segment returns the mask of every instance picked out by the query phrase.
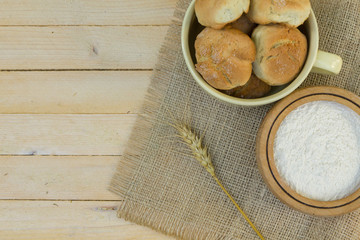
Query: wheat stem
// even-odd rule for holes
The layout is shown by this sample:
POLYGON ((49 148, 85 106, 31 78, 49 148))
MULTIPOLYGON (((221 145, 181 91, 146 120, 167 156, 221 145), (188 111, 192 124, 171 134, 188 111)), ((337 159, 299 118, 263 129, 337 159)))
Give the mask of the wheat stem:
POLYGON ((207 148, 203 146, 202 141, 202 137, 198 137, 195 132, 193 132, 189 126, 184 123, 179 122, 174 124, 169 124, 172 126, 178 131, 179 135, 176 135, 179 137, 189 146, 192 151, 194 157, 212 176, 217 183, 232 202, 236 207, 258 236, 262 240, 264 240, 264 238, 261 234, 256 228, 255 226, 240 207, 235 201, 222 184, 217 177, 215 173, 215 170, 213 165, 209 154, 207 148))
POLYGON ((236 202, 224 187, 217 177, 215 175, 214 178, 218 184, 224 192, 236 207, 245 219, 256 233, 259 237, 260 239, 264 240, 264 238, 261 234, 257 229, 255 226, 247 216, 245 213, 236 202))

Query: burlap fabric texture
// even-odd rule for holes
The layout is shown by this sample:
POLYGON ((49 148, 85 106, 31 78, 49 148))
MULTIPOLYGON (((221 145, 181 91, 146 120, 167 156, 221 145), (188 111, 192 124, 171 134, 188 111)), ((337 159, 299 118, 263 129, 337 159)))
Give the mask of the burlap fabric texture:
MULTIPOLYGON (((114 192, 120 195, 124 200, 119 207, 118 216, 125 219, 183 239, 258 239, 257 236, 207 172, 188 153, 186 146, 175 137, 176 131, 168 125, 174 119, 190 119, 192 127, 197 131, 206 133, 204 141, 209 147, 218 177, 261 232, 266 239, 284 240, 305 239, 327 240, 360 239, 360 210, 338 217, 326 218, 309 216, 291 209, 279 201, 267 188, 258 171, 255 158, 255 143, 258 127, 271 105, 253 108, 245 108, 227 105, 207 95, 191 77, 184 62, 181 50, 180 38, 182 18, 189 4, 190 0, 180 0, 175 11, 175 21, 170 27, 160 53, 158 62, 144 103, 142 116, 137 120, 125 153, 122 157, 110 188, 114 192)), ((311 73, 302 86, 331 85, 347 89, 360 95, 360 0, 312 0, 312 6, 318 21, 320 41, 320 49, 340 55, 344 61, 341 73, 337 76, 326 76, 311 73)))

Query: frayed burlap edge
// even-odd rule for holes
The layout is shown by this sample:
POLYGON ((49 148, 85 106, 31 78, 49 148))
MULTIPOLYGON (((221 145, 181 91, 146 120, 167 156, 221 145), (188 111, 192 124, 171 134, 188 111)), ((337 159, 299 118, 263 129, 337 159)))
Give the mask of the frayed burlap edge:
POLYGON ((166 35, 165 40, 160 50, 157 63, 152 76, 150 85, 146 93, 141 113, 136 120, 135 124, 123 155, 120 159, 119 163, 110 184, 109 190, 125 199, 120 204, 118 211, 118 217, 140 225, 149 227, 155 230, 168 235, 188 239, 212 239, 227 240, 231 238, 203 229, 199 229, 199 227, 186 225, 181 221, 166 213, 160 213, 151 208, 146 207, 126 200, 127 195, 131 190, 131 182, 136 178, 138 169, 141 162, 141 153, 145 150, 144 148, 149 139, 152 127, 155 123, 157 113, 160 109, 163 98, 166 94, 166 90, 169 84, 169 74, 173 70, 178 46, 174 46, 172 37, 179 37, 174 33, 182 23, 182 19, 185 13, 182 6, 184 2, 179 0, 175 9, 172 23, 169 28, 166 35))

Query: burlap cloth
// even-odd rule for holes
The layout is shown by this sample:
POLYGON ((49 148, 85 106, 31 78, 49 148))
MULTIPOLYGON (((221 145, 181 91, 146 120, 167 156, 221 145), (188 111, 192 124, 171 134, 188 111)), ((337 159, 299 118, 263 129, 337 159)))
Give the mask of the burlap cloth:
MULTIPOLYGON (((124 198, 119 208, 118 214, 121 218, 185 239, 258 239, 254 232, 211 177, 194 159, 188 156, 187 148, 175 137, 176 131, 168 125, 174 119, 191 119, 191 125, 196 131, 206 132, 204 140, 209 147, 218 177, 261 232, 266 239, 292 240, 297 239, 360 239, 360 210, 338 217, 326 218, 309 216, 291 209, 282 203, 268 190, 258 171, 255 158, 255 143, 258 127, 271 105, 254 108, 244 108, 225 104, 207 95, 195 82, 190 75, 184 62, 180 43, 181 21, 190 0, 180 0, 175 11, 175 20, 169 29, 159 57, 143 108, 143 114, 137 121, 125 153, 121 159, 110 189, 124 198)), ((319 24, 320 49, 340 55, 344 61, 341 73, 337 76, 310 75, 302 86, 331 85, 347 89, 360 95, 360 0, 313 0, 312 5, 319 24)))

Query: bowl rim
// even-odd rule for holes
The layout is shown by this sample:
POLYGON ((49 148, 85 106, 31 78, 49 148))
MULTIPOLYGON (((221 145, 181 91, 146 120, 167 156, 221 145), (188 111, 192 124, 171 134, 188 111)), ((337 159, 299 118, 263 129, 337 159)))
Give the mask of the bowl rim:
POLYGON ((337 87, 321 86, 309 87, 297 90, 293 93, 276 104, 267 114, 263 120, 259 129, 256 141, 256 157, 259 170, 265 182, 274 195, 284 203, 293 208, 307 214, 321 216, 335 216, 344 214, 352 211, 360 207, 360 188, 350 195, 341 199, 333 201, 320 201, 307 198, 297 193, 292 189, 287 184, 280 176, 276 168, 273 156, 273 144, 276 133, 283 119, 293 110, 299 106, 309 102, 322 100, 329 101, 334 101, 344 105, 350 108, 360 115, 360 97, 353 93, 337 87))
POLYGON ((307 25, 312 25, 311 35, 308 41, 310 43, 308 47, 308 54, 302 70, 299 74, 288 86, 276 93, 268 96, 252 99, 243 99, 227 95, 217 90, 208 84, 196 70, 190 54, 189 41, 189 34, 190 26, 195 18, 195 0, 193 0, 190 4, 185 14, 182 25, 181 34, 181 46, 186 65, 195 81, 210 95, 225 102, 232 104, 244 106, 259 106, 269 104, 279 100, 287 96, 302 84, 305 80, 310 72, 315 62, 318 49, 319 40, 318 25, 312 8, 308 20, 304 23, 307 25))

